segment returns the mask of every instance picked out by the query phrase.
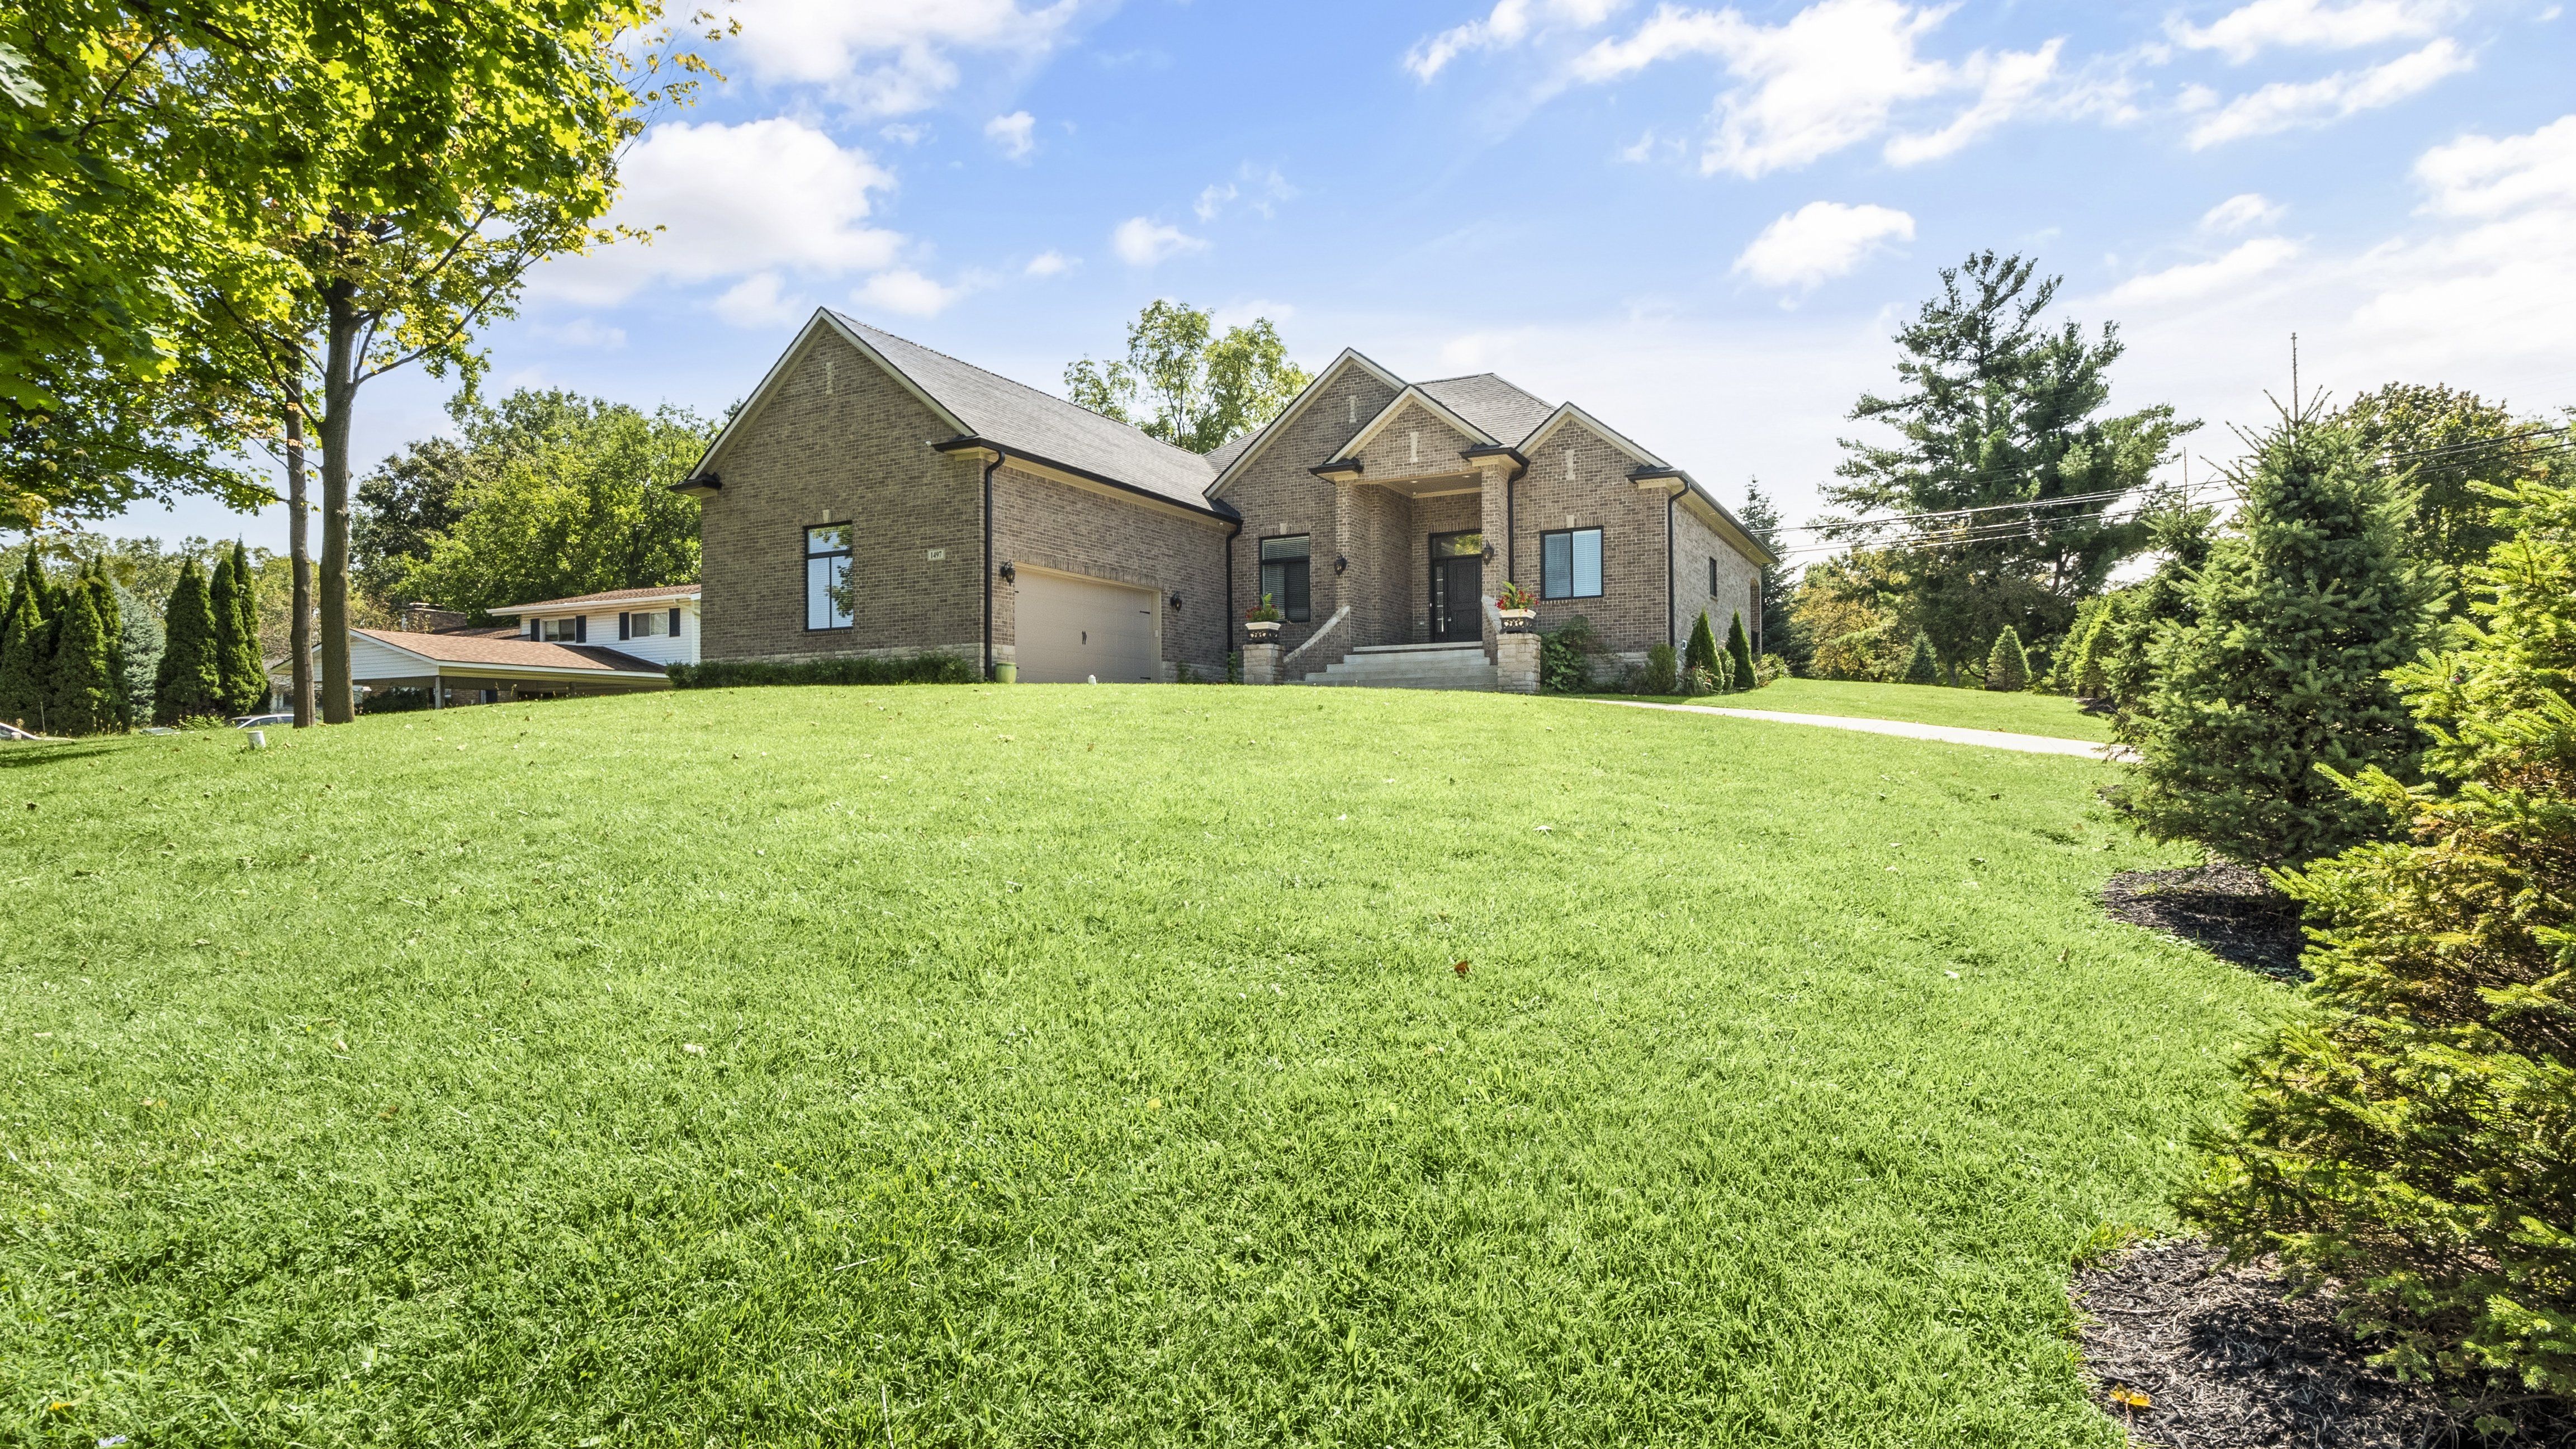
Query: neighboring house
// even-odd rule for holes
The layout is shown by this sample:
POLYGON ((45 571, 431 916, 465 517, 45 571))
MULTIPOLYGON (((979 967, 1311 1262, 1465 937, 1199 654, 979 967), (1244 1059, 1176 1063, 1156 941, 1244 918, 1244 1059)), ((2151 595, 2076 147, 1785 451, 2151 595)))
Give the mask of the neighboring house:
MULTIPOLYGON (((362 696, 396 690, 424 691, 434 707, 669 689, 666 664, 696 662, 699 656, 698 586, 686 585, 618 591, 531 603, 492 612, 521 619, 517 625, 428 631, 351 629, 352 680, 362 696)), ((270 664, 273 709, 292 706, 283 658, 270 664)))
POLYGON ((1171 680, 1183 666, 1213 676, 1242 641, 1241 614, 1266 592, 1284 615, 1287 679, 1494 688, 1495 597, 1509 579, 1540 595, 1539 628, 1585 615, 1614 653, 1638 662, 1654 644, 1679 644, 1702 608, 1721 634, 1735 612, 1757 631, 1761 569, 1777 561, 1691 476, 1572 404, 1551 405, 1490 374, 1411 384, 1346 350, 1268 425, 1205 456, 826 310, 807 324, 678 490, 701 498, 707 658, 784 661, 945 650, 979 663, 1016 662, 1022 680, 1171 680))

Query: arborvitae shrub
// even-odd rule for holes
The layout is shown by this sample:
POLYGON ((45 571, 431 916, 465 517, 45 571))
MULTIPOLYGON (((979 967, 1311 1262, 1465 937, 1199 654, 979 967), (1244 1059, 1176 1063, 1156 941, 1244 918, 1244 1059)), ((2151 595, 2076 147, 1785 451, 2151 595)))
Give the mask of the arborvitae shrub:
POLYGON ((1910 658, 1902 677, 1902 682, 1918 685, 1938 685, 1941 681, 1940 671, 1927 634, 1918 630, 1910 658))
POLYGON ((2122 600, 2117 596, 2106 599, 2085 634, 2074 658, 2072 687, 2074 695, 2087 699, 2105 698, 2109 691, 2106 661, 2120 625, 2119 616, 2122 600))
POLYGON ((208 600, 214 628, 216 666, 222 713, 237 715, 258 709, 269 692, 258 644, 254 587, 244 548, 238 542, 231 556, 218 558, 212 566, 208 600))
POLYGON ((110 664, 109 636, 85 581, 65 590, 65 610, 56 635, 56 645, 50 665, 45 716, 47 732, 62 735, 93 735, 121 729, 118 694, 110 664))
POLYGON ((2391 1365, 2407 1371, 2493 1369, 2532 1393, 2576 1395, 2576 1122, 2576 1029, 2576 533, 2576 489, 2526 485, 2496 517, 2518 531, 2465 573, 2478 623, 2455 626, 2456 650, 2395 671, 2406 704, 2434 741, 2424 760, 2432 788, 2415 791, 2374 764, 2345 786, 2373 810, 2399 812, 2409 825, 2404 841, 2364 844, 2282 879, 2322 934, 2307 956, 2313 1011, 2299 1013, 2240 1068, 2248 1093, 2237 1121, 2201 1140, 2211 1160, 2182 1210, 2236 1256, 2273 1253, 2342 1283, 2358 1325, 2381 1340, 2391 1365))
POLYGON ((1689 634, 1683 658, 1685 673, 1689 670, 1705 670, 1715 675, 1719 661, 1718 648, 1711 627, 1708 612, 1704 609, 1699 613, 1689 634))
POLYGON ((1997 637, 1988 655, 1984 686, 1988 691, 2017 692, 2028 690, 2030 683, 2030 668, 2026 652, 2015 629, 2008 625, 1997 637))
POLYGON ((48 631, 40 596, 23 574, 14 580, 4 616, 0 616, 0 720, 17 720, 30 729, 41 729, 49 677, 42 642, 48 631))
POLYGON ((1731 688, 1740 691, 1750 691, 1758 686, 1748 640, 1741 613, 1737 612, 1732 616, 1726 643, 1726 668, 1732 679, 1731 688))
POLYGON ((171 727, 187 719, 223 713, 222 688, 216 656, 216 623, 205 582, 192 561, 184 562, 165 610, 163 651, 155 680, 154 723, 171 727))
POLYGON ((2188 622, 2164 632, 2152 647, 2153 689, 2143 708, 2123 716, 2120 732, 2141 758, 2116 798, 2142 832, 2159 840, 2195 842, 2229 859, 2264 866, 2305 863, 2389 832, 2386 811, 2342 788, 2320 768, 2349 775, 2374 765, 2410 779, 2423 739, 2385 674, 2416 655, 2430 622, 2428 592, 2402 551, 2406 500, 2394 497, 2352 435, 2302 413, 2259 439, 2256 457, 2233 476, 2244 502, 2236 535, 2220 541, 2192 588, 2188 622))

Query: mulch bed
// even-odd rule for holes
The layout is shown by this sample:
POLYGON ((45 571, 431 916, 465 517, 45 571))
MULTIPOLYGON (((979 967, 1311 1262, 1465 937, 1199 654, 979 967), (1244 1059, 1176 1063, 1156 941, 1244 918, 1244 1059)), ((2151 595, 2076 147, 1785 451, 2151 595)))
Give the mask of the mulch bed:
POLYGON ((2462 1449, 2568 1449, 2576 1444, 2576 1410, 2564 1404, 2487 1402, 2483 1410, 2519 1422, 2517 1433, 2488 1439, 2469 1427, 2480 1409, 2456 1407, 2475 1386, 2402 1383, 2365 1362, 2368 1350, 2337 1324, 2331 1291, 2286 1300, 2287 1281, 2260 1264, 2226 1269, 2217 1250, 2195 1238, 2140 1243, 2077 1275, 2069 1292, 2085 1321, 2079 1335, 2096 1401, 2115 1419, 2128 1423, 2134 1443, 2178 1449, 2462 1449), (2127 1409, 2110 1397, 2117 1387, 2142 1391, 2150 1401, 2145 1409, 2127 1409))
POLYGON ((2195 868, 2124 872, 2111 878, 2101 894, 2104 911, 2115 920, 2167 933, 2206 949, 2224 961, 2289 982, 2308 979, 2298 961, 2306 945, 2299 906, 2250 868, 2222 863, 2195 868))

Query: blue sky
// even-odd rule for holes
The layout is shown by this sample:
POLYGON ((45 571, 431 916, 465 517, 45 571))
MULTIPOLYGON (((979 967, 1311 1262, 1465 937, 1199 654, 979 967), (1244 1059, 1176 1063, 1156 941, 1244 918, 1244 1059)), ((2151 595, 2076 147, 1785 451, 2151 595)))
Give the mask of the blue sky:
MULTIPOLYGON (((2064 277, 2067 315, 2119 323, 2132 350, 2114 374, 2116 406, 2168 401, 2209 422, 2194 451, 2219 460, 2287 385, 2289 333, 2301 334, 2304 379, 2343 394, 2390 380, 2449 381, 2536 411, 2576 401, 2576 20, 2540 0, 2285 0, 2147 5, 1830 0, 1731 7, 1587 0, 1252 4, 1205 0, 737 0, 740 33, 711 51, 728 79, 653 128, 627 157, 619 221, 663 228, 655 242, 547 264, 516 317, 488 332, 493 386, 545 385, 713 411, 748 392, 812 306, 829 305, 1032 384, 1056 389, 1068 361, 1116 352, 1128 317, 1158 295, 1277 322, 1299 360, 1318 366, 1347 344, 1417 379, 1492 369, 1554 402, 1570 397, 1735 499, 1757 474, 1796 519, 1813 510, 1855 395, 1890 378, 1890 329, 1971 249, 2022 250, 2064 277)), ((356 433, 364 460, 446 426, 443 383, 401 374, 369 385, 356 433)), ((282 548, 282 509, 248 519, 197 503, 134 510, 111 533, 234 533, 282 548)))

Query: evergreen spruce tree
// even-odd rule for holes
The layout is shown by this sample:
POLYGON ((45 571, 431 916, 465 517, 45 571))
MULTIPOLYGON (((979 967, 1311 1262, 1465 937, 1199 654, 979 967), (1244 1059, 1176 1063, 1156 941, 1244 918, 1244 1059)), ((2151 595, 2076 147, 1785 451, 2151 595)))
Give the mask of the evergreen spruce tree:
POLYGON ((1704 608, 1699 614, 1689 634, 1684 653, 1684 673, 1696 669, 1709 671, 1713 676, 1717 673, 1719 662, 1718 651, 1707 612, 1704 608))
POLYGON ((2576 1239, 2567 1232, 2576 1147, 2568 1112, 2576 1065, 2567 983, 2576 958, 2576 489, 2524 484, 2494 516, 2506 540, 2462 573, 2477 621, 2453 626, 2454 653, 2426 656, 2396 671, 2396 685, 2435 742, 2424 759, 2429 786, 2413 790, 2376 768, 2345 784, 2409 820, 2403 839, 2360 846, 2284 881, 2320 930, 2307 956, 2310 1001, 2238 1067, 2246 1095, 2235 1121, 2200 1140, 2212 1157, 2181 1209, 2224 1248, 2248 1256, 2270 1252, 2343 1284, 2346 1304, 2400 1372, 2489 1370, 2495 1389, 2576 1396, 2576 1239))
POLYGON ((4 630, 0 628, 0 719, 17 721, 31 730, 42 730, 47 678, 41 644, 47 625, 41 606, 41 598, 23 574, 12 583, 4 630))
POLYGON ((254 710, 267 693, 267 683, 258 645, 252 585, 245 551, 239 542, 230 558, 219 557, 212 566, 208 594, 214 629, 214 654, 219 684, 220 712, 231 716, 254 710))
POLYGON ((2124 595, 2107 596, 2075 652, 2072 668, 2072 694, 2085 699, 2102 699, 2108 692, 2107 661, 2120 625, 2119 614, 2124 595))
POLYGON ((1728 671, 1732 676, 1732 688, 1741 691, 1751 691, 1759 685, 1750 651, 1748 639, 1740 610, 1732 616, 1726 644, 1728 671))
POLYGON ((108 586, 117 606, 119 625, 119 656, 122 660, 120 681, 124 702, 124 717, 129 727, 150 721, 154 714, 154 685, 162 652, 163 636, 161 623, 140 598, 111 580, 108 586))
POLYGON ((2412 780, 2423 739, 2385 675, 2414 657, 2429 631, 2430 590, 2404 554, 2403 527, 2412 500, 2393 496, 2350 431, 2321 424, 2306 406, 2256 442, 2256 456, 2230 476, 2244 501, 2235 536, 2222 540, 2192 586, 2188 622, 2166 632, 2151 646, 2152 692, 2144 708, 2124 715, 2118 730, 2141 757, 2116 799, 2142 832, 2159 840, 2195 842, 2230 860, 2267 867, 2297 866, 2386 834, 2391 820, 2383 806, 2354 797, 2334 780, 2373 767, 2412 780))
POLYGON ((1909 662, 1902 677, 1902 682, 1918 685, 1936 685, 1941 683, 1940 670, 1932 650, 1928 634, 1918 630, 1909 662))
POLYGON ((2015 629, 2008 625, 1998 634, 1988 655, 1984 686, 1988 691, 2019 692, 2027 690, 2030 685, 2030 668, 2026 652, 2015 629))
POLYGON ((71 736, 107 733, 121 728, 116 690, 110 668, 109 639, 85 577, 64 590, 65 606, 49 671, 46 719, 48 733, 71 736))
POLYGON ((223 705, 216 653, 216 621, 205 582, 192 561, 185 561, 166 608, 164 622, 164 647, 155 681, 154 721, 162 725, 176 725, 184 719, 221 714, 223 705))

